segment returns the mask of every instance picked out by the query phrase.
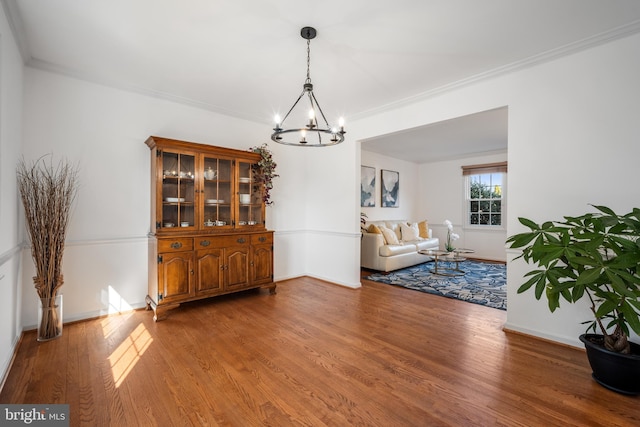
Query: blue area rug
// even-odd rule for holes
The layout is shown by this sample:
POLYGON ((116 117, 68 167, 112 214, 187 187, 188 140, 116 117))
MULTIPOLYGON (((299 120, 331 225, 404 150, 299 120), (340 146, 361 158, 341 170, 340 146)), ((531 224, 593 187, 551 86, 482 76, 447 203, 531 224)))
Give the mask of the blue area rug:
MULTIPOLYGON (((503 310, 507 310, 506 285, 506 264, 499 264, 468 260, 460 263, 460 269, 465 271, 465 275, 450 277, 431 273, 435 263, 430 262, 391 272, 387 274, 377 273, 367 276, 368 280, 399 286, 419 291, 462 300, 503 310)), ((438 267, 440 272, 443 267, 454 267, 453 263, 439 261, 438 267)))

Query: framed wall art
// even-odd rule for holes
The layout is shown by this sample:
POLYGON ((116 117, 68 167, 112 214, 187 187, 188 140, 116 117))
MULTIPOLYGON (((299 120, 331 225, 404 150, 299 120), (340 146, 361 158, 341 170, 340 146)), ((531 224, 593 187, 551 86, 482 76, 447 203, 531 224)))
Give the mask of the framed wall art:
POLYGON ((361 207, 375 207, 375 186, 376 182, 375 169, 374 167, 365 166, 361 166, 361 207))
POLYGON ((381 207, 399 207, 399 171, 381 170, 381 207))

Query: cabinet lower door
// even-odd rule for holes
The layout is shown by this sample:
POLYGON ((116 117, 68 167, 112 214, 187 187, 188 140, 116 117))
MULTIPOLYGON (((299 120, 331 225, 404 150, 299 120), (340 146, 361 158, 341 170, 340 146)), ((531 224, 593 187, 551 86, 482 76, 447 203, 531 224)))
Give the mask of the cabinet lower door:
POLYGON ((158 302, 164 302, 165 303, 177 301, 194 296, 194 289, 192 285, 193 269, 193 253, 189 252, 179 253, 167 253, 161 255, 162 260, 159 264, 158 269, 158 275, 159 289, 158 302))
POLYGON ((211 249, 206 251, 198 251, 196 262, 197 277, 196 292, 199 294, 213 294, 222 292, 224 281, 224 264, 223 249, 211 249))
POLYGON ((228 247, 225 249, 226 253, 226 268, 225 266, 227 290, 239 289, 250 286, 249 277, 249 246, 243 246, 241 247, 228 247))
POLYGON ((271 244, 266 245, 252 246, 251 260, 250 264, 251 268, 251 284, 262 284, 271 282, 273 277, 273 252, 271 244))

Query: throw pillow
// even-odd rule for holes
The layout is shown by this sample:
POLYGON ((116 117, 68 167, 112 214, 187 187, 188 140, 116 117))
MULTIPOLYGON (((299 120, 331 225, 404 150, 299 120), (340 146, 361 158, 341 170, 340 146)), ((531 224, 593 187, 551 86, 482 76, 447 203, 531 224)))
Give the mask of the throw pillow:
POLYGON ((404 224, 400 224, 401 231, 402 235, 402 241, 413 241, 422 239, 420 238, 418 224, 416 223, 410 225, 404 224))
POLYGON ((381 235, 383 240, 383 244, 385 244, 386 246, 387 242, 386 239, 382 230, 385 227, 383 226, 377 226, 373 224, 371 224, 370 229, 375 230, 372 232, 371 230, 369 231, 373 233, 371 234, 379 234, 381 235))
POLYGON ((401 240, 402 239, 400 226, 401 222, 397 221, 386 221, 386 222, 385 226, 396 234, 396 239, 401 240))
POLYGON ((418 223, 419 235, 420 237, 425 238, 429 238, 429 231, 427 219, 418 223))
POLYGON ((370 224, 370 225, 367 230, 369 233, 376 234, 382 234, 379 228, 374 224, 370 224))
POLYGON ((386 244, 393 245, 398 245, 400 244, 398 239, 397 236, 394 231, 388 228, 383 226, 379 226, 379 228, 383 235, 386 242, 386 244))

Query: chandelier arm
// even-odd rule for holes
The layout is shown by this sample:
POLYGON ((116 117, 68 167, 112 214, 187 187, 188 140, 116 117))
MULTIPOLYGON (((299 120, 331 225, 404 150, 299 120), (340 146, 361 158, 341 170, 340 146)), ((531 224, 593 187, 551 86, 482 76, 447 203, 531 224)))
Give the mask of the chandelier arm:
MULTIPOLYGON (((321 115, 324 121, 327 128, 328 129, 330 129, 330 126, 321 107, 316 98, 314 93, 312 92, 311 91, 310 97, 312 97, 315 102, 315 104, 320 112, 321 115)), ((313 106, 313 101, 312 104, 313 106)))
POLYGON ((282 126, 284 123, 286 119, 290 114, 303 96, 306 91, 307 90, 303 90, 302 92, 288 112, 282 120, 280 124, 282 126))

